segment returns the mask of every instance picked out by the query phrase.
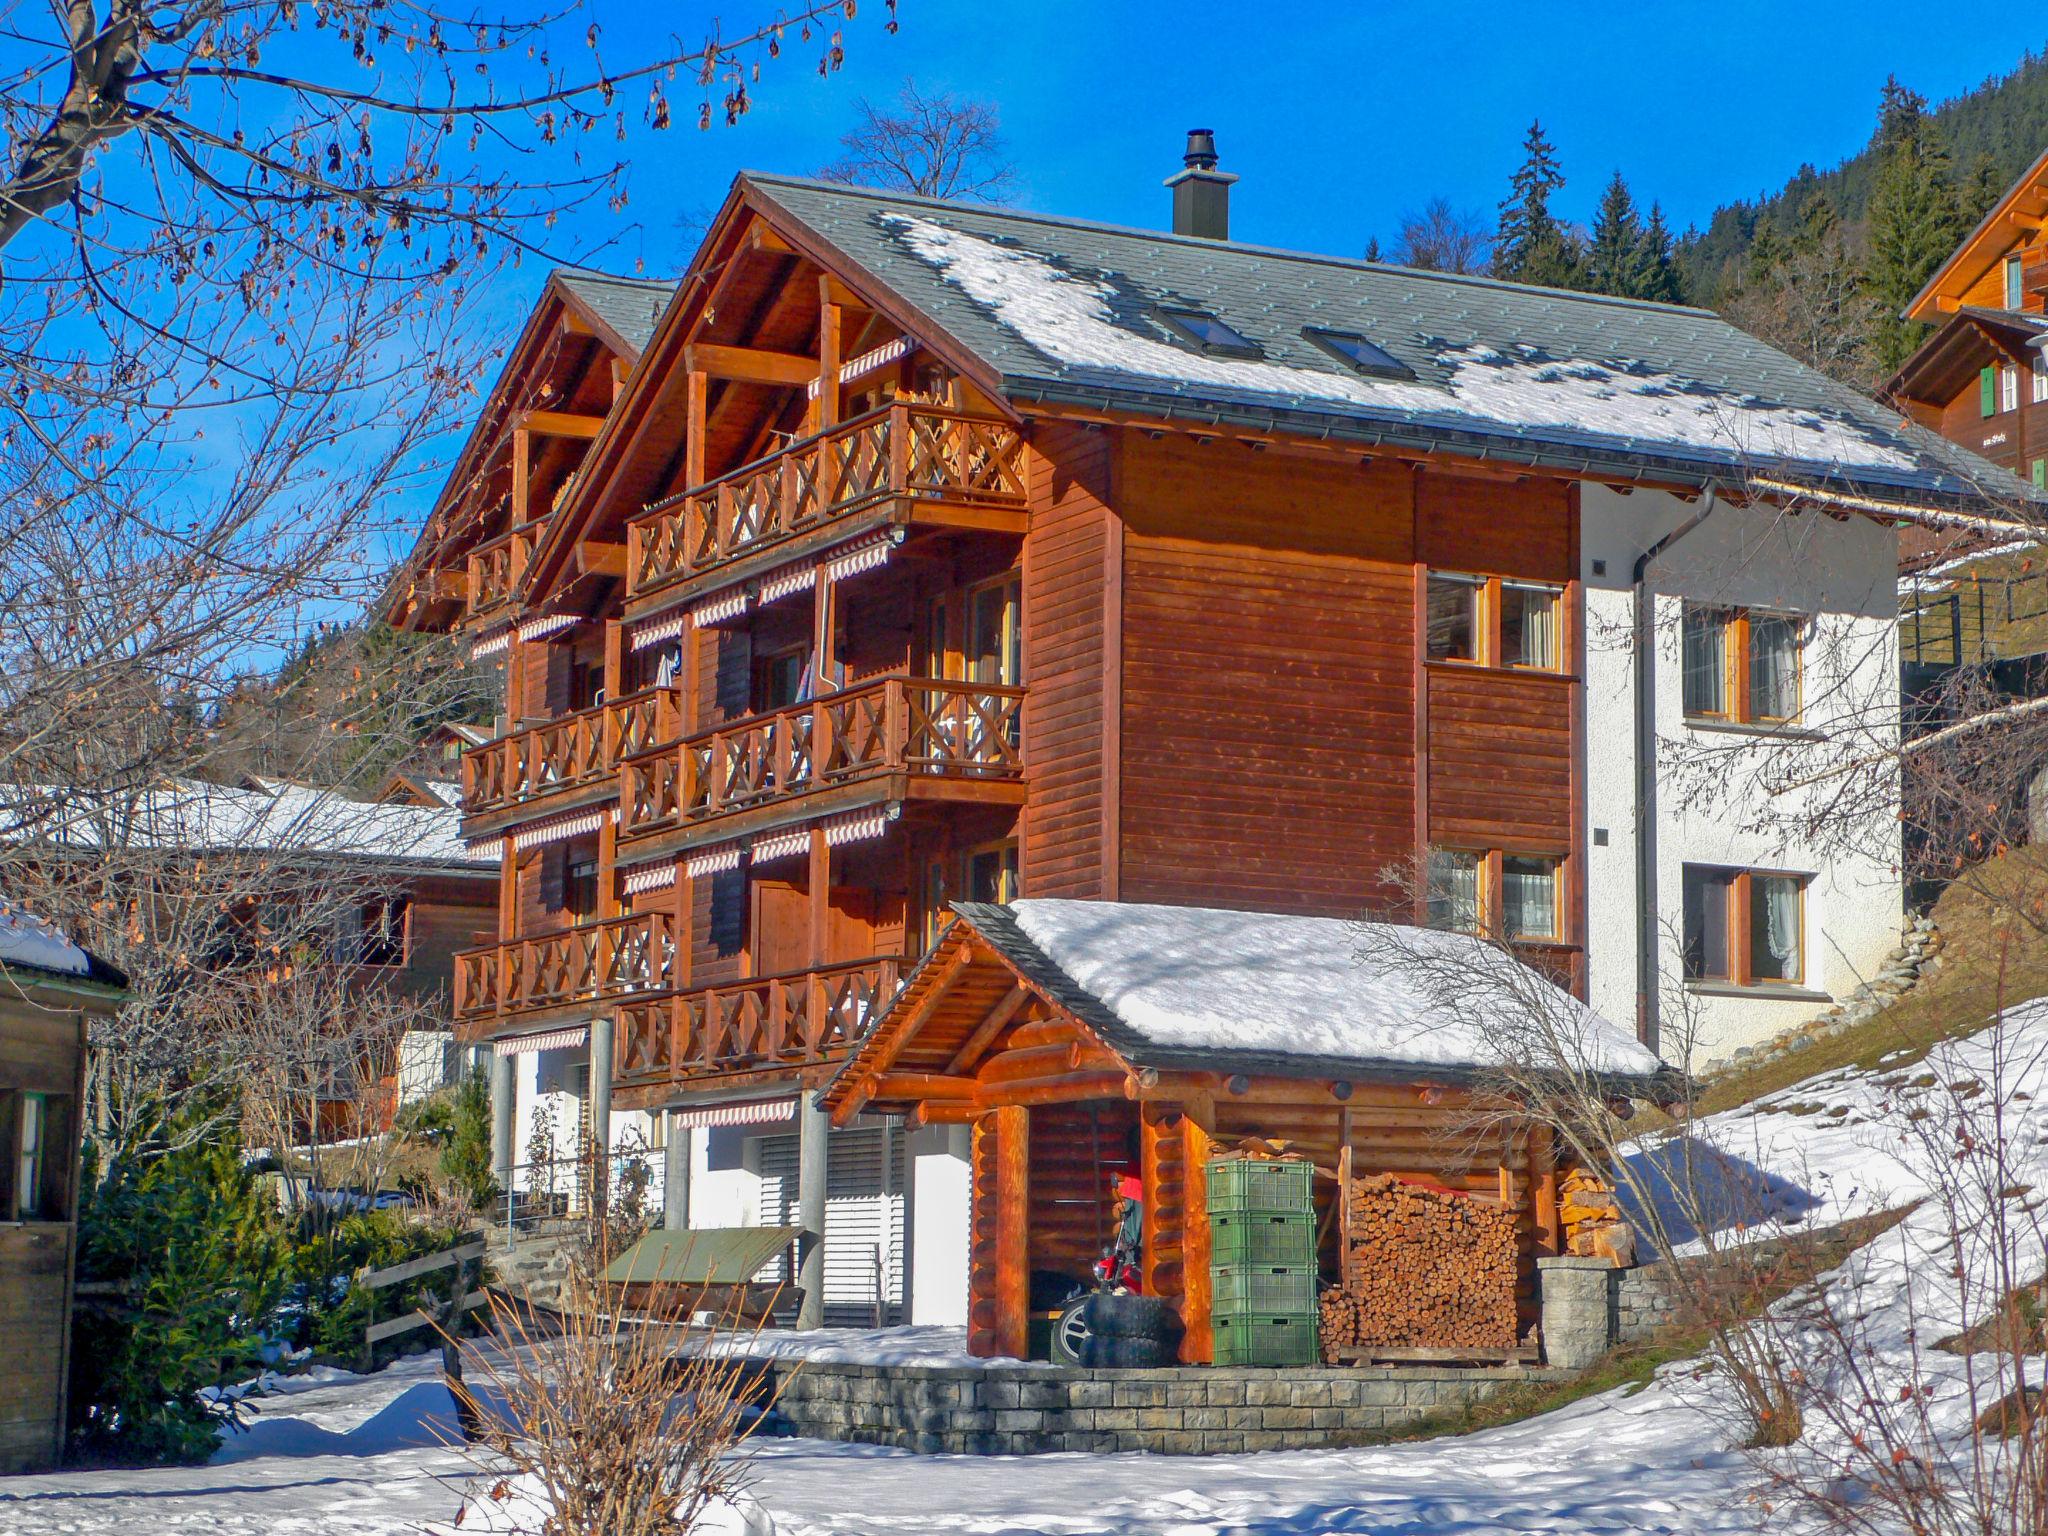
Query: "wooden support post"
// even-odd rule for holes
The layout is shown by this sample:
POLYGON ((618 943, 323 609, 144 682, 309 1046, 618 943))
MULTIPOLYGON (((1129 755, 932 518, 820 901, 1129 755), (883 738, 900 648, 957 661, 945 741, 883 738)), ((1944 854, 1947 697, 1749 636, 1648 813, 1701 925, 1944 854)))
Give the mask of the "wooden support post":
POLYGON ((604 646, 604 683, 605 695, 608 700, 616 700, 624 695, 625 652, 624 647, 625 626, 621 620, 608 620, 605 625, 604 646))
POLYGON ((1528 1157, 1534 1205, 1533 1215, 1539 1251, 1549 1257, 1561 1253, 1563 1239, 1559 1211, 1559 1190, 1555 1159, 1554 1134, 1550 1126, 1537 1126, 1531 1132, 1528 1157))
POLYGON ((692 492, 703 483, 705 476, 705 430, 709 376, 701 370, 688 372, 686 384, 685 457, 684 490, 692 492))
POLYGON ((615 816, 609 816, 600 822, 598 833, 598 915, 601 920, 622 916, 624 903, 620 895, 615 866, 618 824, 615 816))
POLYGON ((510 522, 513 527, 520 527, 529 521, 530 471, 530 451, 531 435, 526 428, 515 428, 512 434, 511 488, 510 495, 510 522))
POLYGON ((824 1111, 816 1107, 812 1093, 804 1091, 799 1094, 799 1224, 797 1284, 802 1288, 796 1324, 799 1329, 814 1329, 824 1325, 825 1224, 827 1212, 829 1119, 824 1111))
POLYGON ((1212 1150, 1209 1134, 1190 1114, 1182 1118, 1185 1202, 1183 1254, 1184 1260, 1184 1288, 1181 1312, 1183 1327, 1181 1358, 1185 1364, 1208 1364, 1213 1357, 1211 1233, 1207 1211, 1206 1166, 1212 1150))
POLYGON ((519 857, 508 837, 502 844, 499 886, 498 939, 501 944, 509 942, 516 937, 519 896, 519 857))
POLYGON ((994 1212, 995 1273, 994 1278, 994 1353, 1023 1359, 1028 1351, 1029 1268, 1029 1110, 1021 1106, 1003 1106, 990 1112, 996 1138, 994 1212))
POLYGON ((829 279, 820 275, 820 330, 819 341, 818 396, 814 406, 815 429, 821 431, 835 425, 839 418, 839 381, 842 310, 832 299, 829 279))

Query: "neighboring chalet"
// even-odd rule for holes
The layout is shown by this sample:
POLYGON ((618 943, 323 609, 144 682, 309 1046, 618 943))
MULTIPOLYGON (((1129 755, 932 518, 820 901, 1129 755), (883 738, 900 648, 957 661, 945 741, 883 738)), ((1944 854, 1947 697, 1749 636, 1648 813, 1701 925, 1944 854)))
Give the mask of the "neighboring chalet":
MULTIPOLYGON (((826 1239, 802 1267, 805 1314, 962 1321, 968 1301, 969 1128, 840 1102, 830 1138, 814 1094, 862 1039, 923 1028, 902 978, 950 932, 956 906, 1045 898, 1399 920, 1501 932, 1595 1010, 1676 1051, 1663 981, 1692 990, 1705 1060, 1803 1021, 1876 967, 1901 918, 1895 823, 1875 811, 1876 853, 1858 859, 1755 830, 1760 807, 1732 758, 1715 796, 1686 797, 1659 780, 1656 753, 1677 743, 1733 754, 1894 696, 1896 527, 1937 507, 1978 506, 1976 460, 1704 313, 1248 246, 1225 239, 1229 180, 1194 141, 1165 234, 767 176, 741 176, 657 322, 634 334, 600 321, 586 273, 551 278, 389 610, 401 628, 457 631, 506 665, 499 736, 465 755, 465 835, 504 858, 497 942, 459 957, 456 1002, 463 1038, 495 1045, 500 1167, 545 1084, 588 1083, 580 1114, 607 1148, 631 1115, 667 1150, 671 1222, 799 1224, 826 1239)), ((980 977, 992 1012, 938 1078, 959 1078, 1026 998, 980 977)))
POLYGON ((64 1446, 79 1173, 79 1157, 88 1021, 111 1012, 119 1005, 125 978, 13 903, 0 898, 0 1150, 0 1326, 8 1345, 0 1355, 0 1474, 43 1469, 59 1462, 64 1446))

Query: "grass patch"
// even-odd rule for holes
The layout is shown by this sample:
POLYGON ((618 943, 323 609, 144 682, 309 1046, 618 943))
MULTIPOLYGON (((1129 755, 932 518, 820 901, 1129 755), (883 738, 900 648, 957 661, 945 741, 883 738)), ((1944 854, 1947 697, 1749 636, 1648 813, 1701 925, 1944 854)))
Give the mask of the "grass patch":
POLYGON ((1813 1076, 1847 1067, 1899 1072, 1922 1060, 1936 1043, 1981 1032, 1996 1011, 2048 994, 2048 944, 2034 927, 2005 915, 2015 908, 2033 911, 2048 894, 2048 851, 2029 846, 1995 857, 1941 895, 1933 914, 1944 939, 1941 965, 1890 1008, 1833 1038, 1817 1038, 1808 1049, 1717 1076, 1704 1086, 1694 1113, 1704 1115, 1735 1108, 1781 1092, 1813 1076))

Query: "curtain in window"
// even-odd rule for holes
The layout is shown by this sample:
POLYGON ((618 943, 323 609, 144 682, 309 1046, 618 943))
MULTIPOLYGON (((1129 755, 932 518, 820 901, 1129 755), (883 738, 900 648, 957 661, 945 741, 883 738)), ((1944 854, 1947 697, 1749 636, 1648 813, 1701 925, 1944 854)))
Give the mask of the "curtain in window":
POLYGON ((1502 587, 1502 659, 1506 664, 1555 670, 1559 666, 1558 621, 1560 594, 1551 588, 1505 582, 1502 587))
POLYGON ((1801 979, 1799 883, 1793 878, 1757 876, 1752 878, 1752 969, 1759 979, 1793 981, 1801 979))
POLYGON ((1502 862, 1502 891, 1504 930, 1509 937, 1531 939, 1553 939, 1557 937, 1556 908, 1556 868, 1549 860, 1509 857, 1502 862))
POLYGON ((1785 616, 1752 615, 1750 622, 1750 711, 1755 718, 1784 720, 1794 718, 1799 711, 1799 621, 1785 616))
POLYGON ((1479 860, 1476 855, 1443 850, 1431 850, 1428 861, 1428 919, 1431 926, 1456 931, 1475 932, 1480 925, 1479 860))
POLYGON ((1725 655, 1725 615, 1718 610, 1688 608, 1684 614, 1683 637, 1683 708, 1687 715, 1722 715, 1727 713, 1725 655))

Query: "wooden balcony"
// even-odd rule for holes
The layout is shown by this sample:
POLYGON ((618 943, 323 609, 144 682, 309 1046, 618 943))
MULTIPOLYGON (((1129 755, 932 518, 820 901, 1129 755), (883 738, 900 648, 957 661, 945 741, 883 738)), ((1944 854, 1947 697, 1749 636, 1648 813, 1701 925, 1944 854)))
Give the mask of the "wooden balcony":
POLYGON ((489 619, 512 607, 533 552, 546 532, 547 520, 544 516, 477 546, 469 555, 465 623, 478 623, 489 619))
POLYGON ((650 689, 513 732, 465 752, 462 760, 465 831, 471 835, 490 833, 516 821, 609 799, 616 793, 611 778, 621 760, 675 740, 679 717, 674 689, 650 689))
POLYGON ((951 799, 1016 804, 1023 800, 1022 688, 892 675, 781 710, 743 718, 684 740, 676 747, 625 759, 620 764, 620 841, 661 837, 678 850, 818 814, 903 798, 951 799))
POLYGON ((785 1075, 841 1059, 877 1012, 893 997, 908 961, 892 956, 852 961, 811 970, 730 983, 622 1005, 616 1012, 615 1083, 646 1101, 659 1101, 661 1089, 713 1078, 729 1081, 785 1075))
POLYGON ((898 402, 868 412, 653 508, 628 527, 628 603, 721 570, 738 577, 751 556, 761 556, 764 566, 795 555, 821 530, 834 538, 870 523, 927 521, 1021 530, 1025 495, 1022 439, 1006 422, 898 402))
POLYGON ((677 939, 675 918, 666 912, 650 912, 583 924, 569 929, 460 952, 455 959, 454 1014, 466 1037, 490 1033, 493 1021, 668 992, 673 985, 677 939))

